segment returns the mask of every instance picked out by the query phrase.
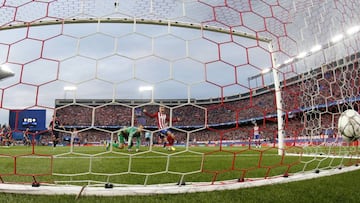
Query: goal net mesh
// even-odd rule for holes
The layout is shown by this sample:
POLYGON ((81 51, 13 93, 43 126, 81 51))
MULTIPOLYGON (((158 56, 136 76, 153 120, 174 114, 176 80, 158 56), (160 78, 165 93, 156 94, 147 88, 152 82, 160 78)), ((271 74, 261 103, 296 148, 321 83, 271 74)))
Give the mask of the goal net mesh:
POLYGON ((147 188, 149 193, 157 193, 159 184, 169 194, 189 185, 196 186, 183 192, 190 192, 206 188, 210 190, 227 189, 260 181, 294 177, 313 172, 327 171, 358 165, 358 142, 345 143, 338 131, 337 120, 345 109, 359 110, 359 24, 360 2, 356 0, 305 1, 301 0, 282 1, 262 0, 255 1, 217 0, 206 1, 194 0, 0 0, 0 57, 1 75, 0 122, 2 126, 0 156, 0 181, 5 184, 20 184, 19 192, 24 185, 81 186, 97 186, 129 188, 119 193, 104 192, 109 195, 126 194, 132 189, 147 188), (164 106, 169 129, 176 137, 173 148, 158 138, 161 133, 156 119, 148 116, 157 112, 159 108, 164 106), (144 125, 144 130, 141 134, 139 152, 134 139, 134 147, 128 152, 130 140, 120 149, 118 135, 127 127, 144 125), (23 111, 46 109, 45 123, 40 130, 35 130, 36 118, 21 117, 23 111), (53 147, 54 140, 48 128, 54 114, 61 123, 57 148, 53 147), (9 112, 14 112, 14 124, 9 121, 9 112), (28 134, 22 132, 27 128, 31 129, 28 134))

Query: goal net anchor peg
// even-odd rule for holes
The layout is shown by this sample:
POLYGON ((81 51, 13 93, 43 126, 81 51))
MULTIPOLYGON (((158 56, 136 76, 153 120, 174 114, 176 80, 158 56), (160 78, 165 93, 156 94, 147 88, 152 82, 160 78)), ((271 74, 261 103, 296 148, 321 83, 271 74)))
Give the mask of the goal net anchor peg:
POLYGON ((113 188, 113 184, 109 183, 106 183, 105 186, 106 189, 110 189, 113 188))
POLYGON ((180 180, 177 184, 177 185, 182 186, 186 185, 186 183, 183 179, 181 182, 180 180))
POLYGON ((39 181, 38 183, 37 180, 36 181, 35 176, 32 176, 33 180, 32 185, 32 187, 39 187, 40 185, 39 181))
POLYGON ((32 187, 40 187, 40 183, 36 181, 32 182, 32 187))

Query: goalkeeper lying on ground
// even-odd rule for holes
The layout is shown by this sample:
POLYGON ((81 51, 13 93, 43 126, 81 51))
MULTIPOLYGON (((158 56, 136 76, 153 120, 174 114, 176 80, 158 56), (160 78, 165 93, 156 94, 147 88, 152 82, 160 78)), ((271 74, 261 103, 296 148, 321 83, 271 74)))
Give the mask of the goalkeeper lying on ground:
MULTIPOLYGON (((112 143, 113 147, 123 149, 125 144, 125 140, 129 141, 128 142, 128 151, 131 151, 133 146, 133 138, 136 138, 136 152, 138 152, 140 148, 141 140, 141 135, 143 130, 143 126, 141 125, 137 126, 139 127, 124 127, 118 134, 118 138, 119 142, 114 142, 112 143)), ((110 150, 109 149, 111 143, 108 143, 107 146, 106 150, 110 150)))

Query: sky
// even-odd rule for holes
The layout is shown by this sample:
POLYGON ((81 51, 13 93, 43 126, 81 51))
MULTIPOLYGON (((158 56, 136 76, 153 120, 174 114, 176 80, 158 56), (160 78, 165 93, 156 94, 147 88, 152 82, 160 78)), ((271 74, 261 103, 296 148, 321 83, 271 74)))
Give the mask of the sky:
MULTIPOLYGON (((2 91, 0 115, 0 123, 7 123, 8 109, 40 108, 53 109, 55 99, 148 99, 153 95, 155 99, 205 99, 238 94, 273 83, 272 74, 268 73, 251 81, 249 78, 260 75, 262 71, 273 66, 268 43, 247 38, 208 30, 204 27, 232 28, 237 32, 256 33, 261 39, 264 35, 274 40, 272 44, 277 56, 275 63, 281 63, 290 58, 310 49, 315 44, 328 45, 332 47, 285 66, 281 68, 280 80, 291 77, 355 52, 359 46, 359 40, 355 38, 333 46, 330 39, 358 22, 358 7, 355 2, 341 1, 301 1, 229 1, 225 4, 224 0, 202 1, 169 0, 153 1, 131 0, 116 0, 120 3, 114 6, 114 1, 106 0, 81 0, 35 1, 24 0, 20 1, 5 1, 0 6, 0 26, 9 23, 34 22, 34 26, 0 30, 0 66, 6 66, 16 73, 14 77, 0 81, 0 87, 2 91), (142 18, 153 23, 165 19, 186 24, 186 28, 164 23, 151 24, 142 22, 142 18), (153 91, 140 92, 138 88, 145 85, 153 86, 153 91), (54 18, 66 19, 72 22, 63 25, 55 23, 54 18), (128 23, 114 23, 109 19, 129 19, 128 23), (51 22, 51 26, 38 23, 39 19, 51 22), (63 90, 68 86, 74 86, 77 90, 63 90), (84 19, 93 23, 75 23, 84 19), (201 24, 204 28, 197 30, 196 23, 201 24), (94 23, 98 17, 101 23, 94 23)), ((49 111, 48 118, 53 113, 49 111)))
MULTIPOLYGON (((259 73, 264 69, 271 67, 271 58, 267 48, 267 43, 247 38, 227 35, 223 33, 178 27, 146 24, 94 23, 85 24, 67 24, 62 27, 60 24, 3 30, 0 33, 0 65, 10 68, 16 75, 0 82, 3 92, 2 105, 3 109, 44 108, 53 108, 55 99, 148 99, 153 95, 155 99, 178 99, 190 98, 203 99, 234 95, 246 92, 251 88, 261 85, 247 79, 259 73), (139 92, 140 86, 153 86, 153 92, 139 92), (76 90, 63 90, 69 86, 75 86, 76 90)), ((0 123, 7 123, 7 110, 1 110, 0 123)))

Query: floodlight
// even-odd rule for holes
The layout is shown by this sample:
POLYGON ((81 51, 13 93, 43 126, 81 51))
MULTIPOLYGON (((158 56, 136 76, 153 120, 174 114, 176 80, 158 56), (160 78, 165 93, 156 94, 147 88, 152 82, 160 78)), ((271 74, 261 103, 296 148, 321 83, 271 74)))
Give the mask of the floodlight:
POLYGON ((269 68, 265 68, 267 69, 264 69, 260 72, 263 74, 265 74, 271 71, 271 69, 269 68))
POLYGON ((343 34, 339 34, 335 36, 331 39, 332 44, 333 43, 334 43, 338 42, 344 38, 344 35, 343 34))
POLYGON ((308 54, 306 52, 302 52, 296 57, 299 58, 303 58, 308 54))
POLYGON ((313 53, 314 53, 322 49, 322 46, 320 45, 314 45, 316 46, 312 47, 310 51, 313 53))
POLYGON ((77 89, 77 87, 75 86, 65 86, 64 89, 64 91, 73 91, 77 89))
POLYGON ((350 28, 345 32, 349 35, 352 35, 360 31, 360 26, 354 26, 350 28))
POLYGON ((153 86, 140 86, 139 89, 139 91, 152 91, 153 90, 153 86))

